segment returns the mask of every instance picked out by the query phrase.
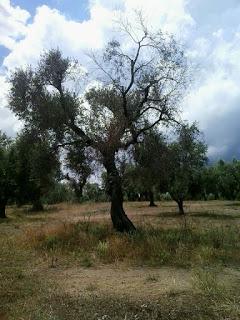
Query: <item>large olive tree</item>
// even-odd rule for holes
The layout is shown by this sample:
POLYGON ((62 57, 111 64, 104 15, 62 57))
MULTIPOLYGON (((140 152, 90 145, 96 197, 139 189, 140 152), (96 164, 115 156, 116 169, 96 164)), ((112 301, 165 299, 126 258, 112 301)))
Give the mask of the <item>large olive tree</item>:
POLYGON ((120 232, 136 230, 133 224, 124 212, 121 180, 115 162, 115 156, 122 149, 126 149, 137 142, 142 134, 157 125, 173 121, 177 113, 179 101, 186 83, 186 76, 187 64, 183 53, 172 37, 165 35, 161 32, 150 32, 144 25, 140 16, 138 26, 134 29, 129 23, 122 21, 119 40, 110 41, 103 50, 90 54, 91 60, 91 65, 88 69, 91 82, 81 97, 73 90, 71 72, 77 70, 75 61, 63 57, 59 50, 52 50, 42 56, 37 68, 17 69, 13 74, 11 80, 11 89, 9 102, 11 110, 28 125, 38 127, 44 130, 48 130, 52 136, 55 145, 59 144, 64 145, 82 143, 96 150, 107 172, 107 190, 111 200, 111 216, 114 228, 120 232))

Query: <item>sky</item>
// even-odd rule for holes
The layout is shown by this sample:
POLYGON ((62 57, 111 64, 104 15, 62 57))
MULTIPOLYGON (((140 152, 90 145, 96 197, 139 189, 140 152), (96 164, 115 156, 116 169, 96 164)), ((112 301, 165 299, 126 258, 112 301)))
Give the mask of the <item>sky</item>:
POLYGON ((80 63, 84 63, 84 51, 91 49, 98 49, 103 47, 107 40, 111 40, 113 21, 119 11, 127 15, 135 9, 140 9, 144 14, 146 20, 154 30, 160 28, 165 32, 173 34, 184 46, 186 54, 193 68, 193 80, 181 104, 182 118, 192 122, 197 121, 208 145, 208 157, 213 160, 222 159, 230 160, 234 157, 240 158, 240 22, 240 0, 111 0, 0 0, 0 129, 13 137, 21 126, 19 122, 7 107, 7 94, 9 87, 7 80, 11 71, 18 67, 35 64, 43 50, 59 47, 65 55, 78 58, 80 63))

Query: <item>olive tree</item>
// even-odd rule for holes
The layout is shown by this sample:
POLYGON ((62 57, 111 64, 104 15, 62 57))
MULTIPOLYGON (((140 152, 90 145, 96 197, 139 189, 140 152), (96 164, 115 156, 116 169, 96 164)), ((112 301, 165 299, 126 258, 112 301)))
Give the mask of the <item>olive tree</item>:
POLYGON ((15 194, 16 180, 15 182, 15 163, 14 148, 12 142, 8 139, 6 135, 0 132, 0 218, 6 218, 6 206, 9 200, 13 198, 15 194))
POLYGON ((137 142, 141 135, 157 125, 168 124, 176 118, 179 101, 186 84, 187 64, 183 51, 173 38, 160 32, 152 32, 147 29, 139 16, 138 28, 134 28, 127 22, 122 21, 119 39, 110 41, 103 50, 91 54, 91 65, 88 69, 91 77, 91 82, 87 87, 85 94, 80 96, 70 85, 72 80, 71 72, 77 70, 76 62, 68 58, 64 58, 59 50, 51 50, 42 56, 36 68, 18 69, 12 75, 9 103, 11 110, 28 125, 34 125, 44 130, 48 130, 55 140, 54 144, 63 146, 80 142, 96 150, 107 172, 107 191, 111 200, 111 216, 114 228, 121 232, 129 232, 135 230, 135 226, 127 216, 124 210, 121 180, 115 161, 116 154, 122 149, 126 149, 137 142))
POLYGON ((80 201, 83 195, 83 189, 86 183, 88 178, 91 174, 93 172, 92 163, 94 159, 90 148, 86 148, 84 145, 79 144, 75 145, 69 145, 66 147, 65 168, 67 172, 64 176, 65 179, 68 180, 75 194, 76 200, 80 201))
POLYGON ((165 171, 167 156, 167 143, 165 137, 160 133, 156 130, 152 129, 144 135, 142 142, 136 145, 134 152, 134 157, 136 161, 136 169, 139 183, 146 192, 147 190, 149 201, 150 201, 149 206, 156 206, 154 199, 154 189, 158 189, 162 187, 166 178, 166 169, 165 171))
POLYGON ((31 202, 33 211, 43 211, 42 197, 47 195, 49 191, 54 185, 56 179, 60 171, 59 166, 58 155, 51 147, 49 141, 49 136, 40 133, 36 130, 23 130, 18 136, 15 142, 16 166, 16 176, 15 178, 17 183, 16 194, 16 200, 19 206, 20 205, 31 202))
POLYGON ((177 134, 176 141, 172 142, 169 146, 168 159, 168 177, 169 185, 168 190, 173 200, 177 202, 180 214, 182 215, 186 212, 184 212, 183 202, 190 193, 191 184, 201 175, 201 170, 206 162, 207 160, 206 155, 207 147, 202 138, 201 132, 199 130, 195 123, 191 125, 187 124, 183 125, 177 129, 177 134))

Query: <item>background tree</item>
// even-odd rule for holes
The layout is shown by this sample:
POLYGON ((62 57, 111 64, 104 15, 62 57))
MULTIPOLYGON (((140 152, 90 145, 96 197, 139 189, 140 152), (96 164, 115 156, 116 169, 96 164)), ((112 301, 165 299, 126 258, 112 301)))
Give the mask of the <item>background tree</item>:
POLYGON ((154 202, 154 189, 159 189, 160 185, 164 183, 166 173, 165 169, 167 157, 167 144, 164 136, 155 129, 152 129, 144 134, 143 141, 135 146, 134 156, 136 163, 136 167, 139 183, 146 192, 147 190, 148 198, 150 202, 149 206, 156 206, 154 202))
POLYGON ((47 194, 54 185, 56 177, 59 173, 59 163, 57 153, 49 146, 48 135, 41 135, 36 131, 32 131, 24 130, 18 137, 16 141, 17 159, 16 173, 17 187, 17 191, 16 196, 18 204, 32 203, 32 211, 39 211, 43 210, 42 197, 47 194))
POLYGON ((16 185, 15 176, 15 163, 14 148, 10 139, 8 139, 6 135, 0 132, 0 218, 6 218, 6 206, 9 200, 14 198, 16 185))
POLYGON ((231 162, 226 162, 221 160, 215 163, 210 166, 205 168, 202 174, 202 183, 204 191, 204 195, 203 196, 205 200, 210 196, 214 197, 214 199, 236 200, 240 198, 240 161, 235 159, 231 162))
POLYGON ((60 181, 57 179, 56 179, 53 186, 49 190, 43 197, 43 203, 51 204, 55 204, 65 202, 71 202, 75 201, 75 194, 71 187, 70 188, 69 184, 64 182, 65 181, 60 181))
POLYGON ((11 89, 9 102, 11 110, 21 119, 25 121, 26 126, 36 127, 42 130, 48 130, 55 141, 63 146, 78 141, 93 148, 100 154, 102 162, 107 172, 107 191, 111 200, 111 216, 114 228, 120 232, 136 230, 134 226, 125 213, 123 207, 123 196, 120 176, 115 163, 116 154, 122 149, 126 149, 137 142, 142 134, 157 125, 173 121, 176 116, 178 103, 186 83, 186 74, 187 66, 184 54, 172 37, 167 36, 160 32, 150 32, 144 25, 140 15, 137 27, 133 29, 127 21, 121 21, 121 43, 115 40, 110 41, 102 53, 92 55, 93 65, 96 69, 92 73, 95 77, 97 84, 86 92, 85 97, 87 104, 82 101, 69 85, 71 71, 77 63, 67 58, 63 58, 59 50, 52 50, 42 56, 37 68, 19 69, 14 72, 11 79, 11 89))
POLYGON ((239 182, 240 174, 239 170, 240 168, 238 162, 234 160, 233 162, 229 163, 227 163, 222 160, 220 160, 214 167, 215 174, 217 179, 217 184, 216 184, 218 196, 219 198, 224 199, 235 200, 237 196, 239 193, 239 182))
POLYGON ((84 185, 83 194, 84 200, 89 201, 98 202, 102 201, 106 201, 106 194, 104 189, 97 183, 93 183, 87 182, 85 186, 84 185))
POLYGON ((168 172, 169 178, 169 185, 168 190, 173 200, 177 202, 180 214, 184 214, 183 201, 188 195, 191 191, 190 189, 193 182, 201 173, 201 170, 206 162, 206 156, 207 146, 203 141, 199 130, 195 124, 191 125, 184 125, 177 129, 177 136, 176 141, 172 142, 169 146, 168 172))
POLYGON ((87 148, 83 145, 78 144, 76 145, 71 145, 67 146, 66 150, 67 152, 65 160, 65 167, 68 171, 64 176, 69 182, 75 193, 76 199, 78 201, 80 201, 83 195, 83 188, 85 185, 89 176, 90 176, 93 171, 91 165, 93 162, 93 154, 90 148, 87 148))

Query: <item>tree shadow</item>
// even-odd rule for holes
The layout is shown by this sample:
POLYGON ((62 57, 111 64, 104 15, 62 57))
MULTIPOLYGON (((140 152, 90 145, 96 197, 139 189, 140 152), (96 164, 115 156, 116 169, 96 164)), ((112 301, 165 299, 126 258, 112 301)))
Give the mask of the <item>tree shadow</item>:
POLYGON ((240 215, 226 214, 217 213, 211 212, 198 212, 196 213, 192 212, 191 215, 192 217, 205 218, 219 220, 229 220, 240 219, 240 215))
POLYGON ((240 207, 240 202, 232 202, 234 203, 230 203, 224 204, 224 206, 235 207, 240 207))
POLYGON ((140 215, 143 217, 148 217, 163 218, 172 218, 181 217, 177 211, 175 212, 172 211, 168 212, 164 212, 153 214, 154 213, 145 214, 140 215))

